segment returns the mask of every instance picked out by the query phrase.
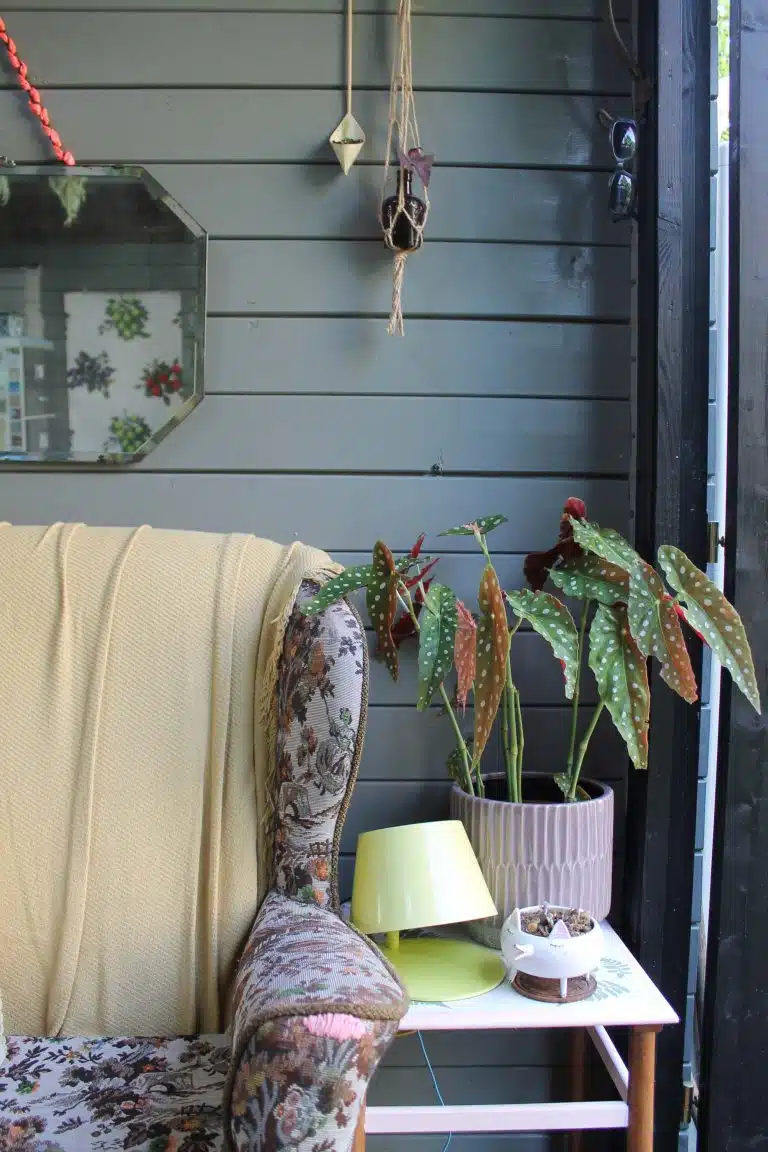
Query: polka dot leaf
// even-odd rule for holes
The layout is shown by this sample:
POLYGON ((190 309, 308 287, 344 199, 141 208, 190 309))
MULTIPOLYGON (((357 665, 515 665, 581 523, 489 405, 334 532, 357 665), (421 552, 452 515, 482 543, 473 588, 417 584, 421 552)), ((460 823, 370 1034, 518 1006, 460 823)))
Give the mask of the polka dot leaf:
POLYGON ((462 709, 466 708, 467 700, 475 679, 476 669, 476 642, 477 624, 472 614, 461 601, 457 601, 457 627, 454 646, 454 660, 457 672, 457 702, 462 709))
POLYGON ((505 604, 496 573, 491 564, 486 564, 481 578, 478 599, 480 613, 476 637, 476 668, 474 698, 475 713, 474 725, 473 763, 478 766, 495 721, 506 679, 509 633, 505 604))
POLYGON ((585 520, 579 520, 569 517, 573 530, 574 539, 587 553, 591 553, 629 572, 641 561, 641 557, 619 533, 612 529, 601 529, 599 525, 585 520))
POLYGON ((629 595, 629 576, 625 569, 607 561, 600 556, 587 553, 582 554, 563 566, 550 569, 549 576, 553 583, 569 597, 593 600, 610 606, 620 601, 627 602, 629 595))
POLYGON ((502 524, 507 522, 507 518, 500 514, 494 514, 472 521, 457 526, 438 534, 441 536, 464 535, 475 535, 475 527, 482 535, 487 535, 497 527, 502 524))
POLYGON ((397 599, 396 592, 398 577, 393 556, 386 544, 379 541, 374 545, 370 579, 367 584, 366 601, 368 613, 378 641, 378 654, 382 657, 393 680, 397 681, 399 674, 399 662, 398 649, 392 634, 392 627, 395 619, 397 599))
POLYGON ((453 668, 454 646, 457 627, 457 606, 455 594, 445 585, 434 583, 429 588, 420 618, 418 669, 418 691, 417 710, 424 711, 429 708, 435 693, 453 668))
POLYGON ((529 622, 537 633, 548 641, 556 657, 561 663, 565 680, 565 692, 568 699, 573 697, 578 666, 578 634, 569 610, 555 596, 542 592, 534 592, 526 589, 521 591, 506 592, 505 596, 515 615, 529 622))
POLYGON ((659 548, 658 559, 671 586, 678 592, 684 618, 711 648, 721 663, 730 673, 735 683, 760 715, 761 709, 759 691, 750 647, 744 626, 736 610, 701 570, 694 566, 682 551, 673 546, 665 545, 659 548))
POLYGON ((372 571, 372 565, 357 565, 346 569, 342 572, 325 583, 317 594, 303 603, 300 607, 300 611, 305 615, 314 615, 323 611, 332 604, 351 592, 368 585, 372 571))
POLYGON ((650 565, 640 562, 631 573, 628 618, 632 635, 644 656, 652 655, 660 662, 662 679, 679 695, 689 703, 694 703, 698 697, 697 685, 689 654, 673 601, 666 593, 662 580, 650 565))
POLYGON ((590 627, 589 664, 597 682, 600 699, 608 710, 618 731, 624 740, 630 757, 635 766, 640 769, 647 769, 650 696, 646 660, 631 634, 626 607, 620 603, 612 607, 599 605, 590 627))

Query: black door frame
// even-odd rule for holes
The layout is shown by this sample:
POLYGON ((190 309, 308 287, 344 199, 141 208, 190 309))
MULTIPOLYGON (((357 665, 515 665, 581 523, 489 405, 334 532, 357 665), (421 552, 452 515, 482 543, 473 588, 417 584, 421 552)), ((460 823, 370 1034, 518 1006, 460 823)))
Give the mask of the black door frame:
MULTIPOLYGON (((635 537, 638 550, 650 560, 661 543, 676 543, 700 568, 706 565, 707 529, 706 491, 709 352, 710 100, 711 25, 709 0, 639 0, 637 16, 637 42, 641 68, 654 84, 646 122, 640 138, 637 276, 637 413, 635 537)), ((627 868, 622 930, 629 946, 681 1016, 681 1025, 663 1031, 658 1045, 655 1152, 676 1152, 683 1107, 683 1023, 687 993, 693 881, 700 714, 667 689, 653 671, 649 766, 648 773, 630 772, 627 823, 627 868)), ((700 679, 701 651, 695 653, 694 666, 700 679)))
MULTIPOLYGON (((762 1086, 768 1042, 768 719, 758 717, 725 677, 721 701, 714 844, 702 1045, 702 1076, 700 1086, 700 1146, 704 1152, 731 1152, 768 1146, 768 1112, 762 1086)), ((768 64, 768 0, 733 0, 731 15, 731 91, 729 276, 730 280, 728 482, 727 492, 725 590, 747 622, 764 708, 768 697, 768 296, 768 140, 764 125, 765 75, 768 64)))

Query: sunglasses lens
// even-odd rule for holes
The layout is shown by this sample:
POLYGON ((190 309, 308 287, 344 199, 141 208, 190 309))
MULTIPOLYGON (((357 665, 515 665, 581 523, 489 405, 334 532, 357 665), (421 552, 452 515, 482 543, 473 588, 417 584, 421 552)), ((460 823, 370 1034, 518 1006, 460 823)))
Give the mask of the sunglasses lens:
POLYGON ((635 180, 631 174, 622 170, 617 170, 611 177, 609 188, 609 202, 611 214, 614 219, 622 219, 631 215, 633 209, 635 197, 635 180))
POLYGON ((621 163, 627 163, 633 159, 637 150, 637 130, 635 122, 624 118, 615 121, 611 127, 611 145, 616 160, 621 163))

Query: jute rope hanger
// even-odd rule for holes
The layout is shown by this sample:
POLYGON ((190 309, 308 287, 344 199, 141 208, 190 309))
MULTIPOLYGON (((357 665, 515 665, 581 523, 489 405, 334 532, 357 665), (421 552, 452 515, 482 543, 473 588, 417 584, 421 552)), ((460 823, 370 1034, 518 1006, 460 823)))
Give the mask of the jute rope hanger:
POLYGON ((385 243, 394 253, 392 304, 388 332, 395 335, 404 335, 402 303, 403 282, 408 254, 422 246, 424 230, 429 212, 428 186, 433 157, 425 155, 421 149, 413 86, 412 41, 412 0, 398 0, 397 19, 397 45, 392 67, 384 177, 384 190, 390 177, 395 136, 397 137, 398 179, 396 198, 384 200, 381 220, 385 243), (418 176, 423 186, 423 198, 411 194, 411 182, 414 175, 418 176))

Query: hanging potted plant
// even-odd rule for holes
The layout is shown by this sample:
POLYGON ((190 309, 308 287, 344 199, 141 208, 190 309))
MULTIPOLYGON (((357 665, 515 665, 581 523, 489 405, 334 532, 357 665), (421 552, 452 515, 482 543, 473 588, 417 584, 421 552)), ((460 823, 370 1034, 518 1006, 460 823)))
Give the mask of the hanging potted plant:
POLYGON ((584 502, 571 498, 564 507, 558 541, 549 552, 530 554, 525 561, 526 590, 503 591, 488 548, 487 536, 507 518, 496 514, 451 529, 442 535, 473 535, 484 558, 476 611, 469 610, 446 585, 424 579, 437 561, 421 558, 422 536, 408 555, 397 560, 382 541, 375 544, 371 564, 348 569, 325 585, 302 609, 310 615, 357 588, 366 588, 367 607, 381 654, 394 680, 399 674, 398 646, 410 633, 419 635, 418 710, 427 710, 438 695, 454 731, 455 745, 447 765, 453 780, 451 815, 464 823, 497 906, 498 917, 469 925, 474 938, 498 948, 502 922, 516 908, 544 903, 583 908, 597 921, 608 913, 611 893, 613 794, 609 788, 584 776, 591 741, 602 712, 608 712, 638 770, 647 768, 650 703, 647 657, 659 660, 663 680, 689 703, 697 698, 696 683, 680 621, 688 623, 712 649, 759 713, 760 703, 749 645, 739 616, 717 588, 676 547, 661 546, 658 560, 675 595, 669 594, 659 574, 616 532, 588 522, 584 502), (573 706, 568 744, 551 779, 523 773, 525 739, 519 691, 513 676, 513 640, 523 620, 548 643, 563 669, 565 695, 573 706), (597 684, 598 704, 582 732, 579 707, 584 659, 597 684), (497 718, 502 725, 503 773, 482 772, 483 754, 497 718), (577 625, 569 609, 555 596, 543 590, 546 580, 581 605, 577 625), (471 696, 474 712, 472 733, 463 731, 461 713, 471 696))

